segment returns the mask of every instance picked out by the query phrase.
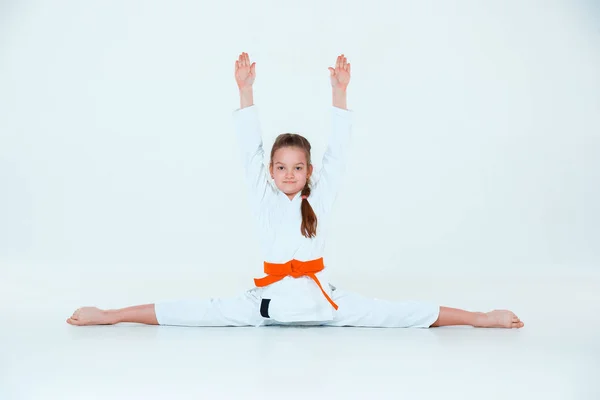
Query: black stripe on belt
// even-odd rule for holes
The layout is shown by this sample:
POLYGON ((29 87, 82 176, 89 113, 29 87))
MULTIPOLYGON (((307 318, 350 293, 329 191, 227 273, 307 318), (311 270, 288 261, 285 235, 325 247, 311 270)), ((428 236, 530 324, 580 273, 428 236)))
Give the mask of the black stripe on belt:
POLYGON ((270 318, 269 314, 268 313, 269 304, 271 300, 272 299, 262 299, 260 309, 260 314, 265 318, 270 318))

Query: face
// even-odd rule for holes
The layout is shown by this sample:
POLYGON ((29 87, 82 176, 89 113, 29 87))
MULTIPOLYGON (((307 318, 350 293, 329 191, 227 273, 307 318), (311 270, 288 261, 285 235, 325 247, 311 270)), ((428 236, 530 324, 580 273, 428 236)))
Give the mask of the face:
POLYGON ((307 165, 307 159, 304 150, 296 147, 284 147, 277 150, 274 154, 270 169, 271 176, 274 180, 277 187, 287 195, 294 195, 301 191, 312 174, 312 165, 307 165))

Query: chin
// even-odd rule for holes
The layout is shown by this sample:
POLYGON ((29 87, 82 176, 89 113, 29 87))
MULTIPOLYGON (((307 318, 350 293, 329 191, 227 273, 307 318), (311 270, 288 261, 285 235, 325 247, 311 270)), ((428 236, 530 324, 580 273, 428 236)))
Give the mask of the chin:
POLYGON ((288 195, 295 194, 301 191, 302 189, 302 187, 294 188, 290 188, 289 185, 287 185, 283 184, 283 185, 278 186, 281 191, 288 195))

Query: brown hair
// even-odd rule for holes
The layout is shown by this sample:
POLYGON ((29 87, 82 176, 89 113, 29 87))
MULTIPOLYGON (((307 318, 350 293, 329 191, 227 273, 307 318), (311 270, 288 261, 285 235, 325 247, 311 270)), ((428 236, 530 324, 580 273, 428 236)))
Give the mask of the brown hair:
MULTIPOLYGON (((280 148, 289 147, 297 147, 305 152, 307 160, 307 169, 311 164, 311 146, 308 140, 299 134, 289 133, 284 133, 277 136, 271 151, 270 164, 272 165, 275 152, 280 148)), ((317 217, 308 200, 303 199, 301 203, 301 212, 302 216, 301 231, 304 237, 311 238, 316 236, 317 222, 317 217)), ((307 197, 311 194, 310 179, 308 179, 305 186, 302 190, 301 195, 307 197)))

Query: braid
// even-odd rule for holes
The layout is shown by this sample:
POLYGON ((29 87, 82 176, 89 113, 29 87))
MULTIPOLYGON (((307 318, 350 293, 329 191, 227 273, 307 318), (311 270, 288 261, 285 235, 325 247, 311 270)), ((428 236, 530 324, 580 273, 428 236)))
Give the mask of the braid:
POLYGON ((306 199, 303 199, 301 203, 301 209, 302 217, 301 232, 305 237, 310 238, 316 236, 317 222, 317 218, 315 213, 307 198, 310 196, 311 190, 308 180, 301 193, 302 196, 306 196, 306 199))

